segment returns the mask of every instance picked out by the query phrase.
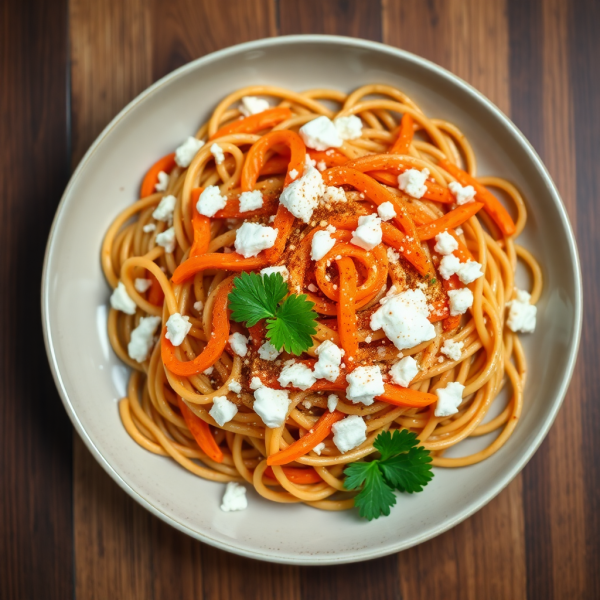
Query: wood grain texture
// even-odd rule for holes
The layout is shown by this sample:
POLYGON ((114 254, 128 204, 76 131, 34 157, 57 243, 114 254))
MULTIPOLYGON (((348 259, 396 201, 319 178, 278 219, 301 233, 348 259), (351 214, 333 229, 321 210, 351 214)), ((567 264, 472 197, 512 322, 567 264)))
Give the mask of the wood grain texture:
POLYGON ((0 346, 0 599, 45 598, 50 600, 68 598, 72 595, 71 428, 52 379, 45 354, 39 314, 40 285, 45 244, 55 210, 68 177, 66 60, 67 38, 66 2, 59 0, 52 4, 34 0, 28 3, 4 2, 0 8, 0 128, 2 140, 0 147, 0 346))

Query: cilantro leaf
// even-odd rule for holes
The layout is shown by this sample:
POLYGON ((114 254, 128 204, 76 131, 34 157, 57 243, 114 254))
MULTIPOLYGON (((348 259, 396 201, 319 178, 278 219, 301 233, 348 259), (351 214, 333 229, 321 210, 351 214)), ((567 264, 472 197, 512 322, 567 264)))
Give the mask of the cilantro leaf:
POLYGON ((367 477, 367 473, 374 463, 370 462, 358 462, 349 464, 344 471, 346 477, 344 481, 344 487, 349 490, 358 489, 364 482, 367 477))
POLYGON ((311 336, 316 333, 316 314, 313 309, 314 303, 307 301, 307 295, 290 295, 278 308, 275 319, 268 319, 267 324, 268 336, 272 344, 279 350, 283 349, 287 352, 298 355, 312 346, 313 342, 311 336))
MULTIPOLYGON (((238 322, 246 322, 248 326, 254 326, 259 320, 275 316, 278 302, 285 296, 287 289, 284 283, 283 293, 281 294, 280 282, 271 277, 267 277, 265 281, 261 276, 254 273, 247 273, 243 272, 235 281, 234 287, 228 298, 229 302, 229 307, 232 311, 231 319, 238 322)), ((281 283, 284 281, 280 275, 281 283)))
POLYGON ((433 478, 430 453, 422 447, 412 448, 408 453, 404 453, 380 462, 379 466, 387 482, 394 488, 402 492, 412 493, 423 491, 423 487, 433 478))
POLYGON ((385 481, 379 469, 378 461, 367 463, 368 468, 363 471, 365 477, 362 491, 354 499, 355 505, 358 509, 360 515, 369 521, 382 515, 389 516, 390 512, 390 508, 396 504, 396 498, 391 487, 385 481))

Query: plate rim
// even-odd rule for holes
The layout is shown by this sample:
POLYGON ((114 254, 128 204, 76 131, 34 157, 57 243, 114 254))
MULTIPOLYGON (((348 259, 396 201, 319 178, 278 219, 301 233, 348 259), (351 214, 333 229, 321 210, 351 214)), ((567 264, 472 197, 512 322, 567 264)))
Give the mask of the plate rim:
POLYGON ((158 518, 193 538, 212 546, 244 557, 281 564, 304 565, 325 565, 344 564, 370 560, 402 551, 438 536, 473 515, 498 495, 523 469, 538 449, 548 433, 562 405, 573 374, 580 344, 582 326, 583 298, 581 266, 573 229, 561 197, 545 165, 529 141, 514 123, 487 97, 457 75, 429 60, 407 51, 378 42, 343 36, 315 34, 307 34, 263 38, 227 47, 196 59, 165 75, 129 102, 105 127, 86 152, 73 172, 57 206, 46 246, 42 274, 41 297, 42 325, 45 347, 54 381, 66 411, 78 434, 94 457, 115 482, 131 497, 158 518), (328 555, 283 555, 263 550, 251 551, 198 532, 164 512, 132 487, 112 466, 88 435, 71 403, 58 366, 50 320, 49 265, 57 229, 64 215, 66 202, 81 172, 104 139, 121 120, 149 95, 199 67, 231 55, 278 45, 312 43, 346 45, 396 56, 435 73, 473 96, 498 118, 503 126, 516 137, 541 176, 554 203, 567 236, 569 256, 575 282, 574 297, 574 335, 570 344, 567 363, 560 386, 555 393, 551 409, 537 434, 525 453, 516 460, 505 475, 493 486, 489 488, 482 499, 431 530, 408 540, 380 548, 365 549, 339 557, 328 555))

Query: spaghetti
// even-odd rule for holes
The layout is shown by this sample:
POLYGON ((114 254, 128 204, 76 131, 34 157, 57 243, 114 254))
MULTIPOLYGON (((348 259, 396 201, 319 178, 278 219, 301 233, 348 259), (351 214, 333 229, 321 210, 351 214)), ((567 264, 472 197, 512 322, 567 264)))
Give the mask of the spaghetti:
POLYGON ((102 265, 109 284, 134 303, 131 311, 111 309, 107 327, 114 352, 132 369, 127 395, 118 406, 127 433, 147 451, 172 458, 195 475, 217 482, 249 482, 261 496, 278 503, 302 502, 327 511, 353 507, 352 495, 344 491, 343 467, 374 454, 373 441, 380 432, 401 427, 415 432, 437 467, 460 467, 480 462, 500 449, 516 427, 522 410, 527 361, 517 334, 506 326, 505 304, 516 296, 514 273, 520 259, 532 273, 531 305, 536 304, 542 289, 541 271, 534 257, 514 241, 526 225, 526 206, 518 190, 504 178, 476 176, 476 157, 466 137, 450 122, 428 117, 403 91, 384 85, 366 85, 348 95, 336 90, 316 89, 301 93, 264 85, 240 89, 224 99, 186 145, 190 163, 180 157, 186 148, 159 160, 143 179, 141 198, 122 212, 111 225, 102 244, 102 265), (267 339, 264 322, 248 328, 231 320, 228 299, 240 272, 256 272, 272 266, 286 268, 290 293, 305 294, 319 316, 312 346, 299 357, 277 352, 275 360, 264 360, 257 352, 267 339), (371 328, 373 315, 390 296, 409 290, 422 290, 435 336, 401 352, 384 330, 371 328), (322 344, 328 340, 345 351, 340 376, 333 382, 321 378, 304 390, 277 382, 288 359, 314 368, 322 344), (321 115, 335 122, 350 115, 360 118, 359 134, 345 138, 338 147, 321 150, 308 146, 298 130, 321 115), (307 222, 295 217, 279 200, 283 191, 315 165, 325 190, 307 222), (283 424, 268 428, 255 409, 255 376, 271 389, 288 390, 289 405, 283 424), (346 378, 359 366, 378 366, 386 389, 370 404, 348 400, 346 378), (277 230, 274 244, 249 257, 232 250, 238 230, 248 221, 277 230), (336 424, 352 414, 361 417, 366 425, 365 441, 343 453, 332 439, 336 424), (369 250, 353 242, 362 218, 391 208, 394 216, 380 223, 381 241, 369 250), (498 432, 486 449, 460 458, 445 457, 445 451, 467 438, 498 432), (437 392, 455 382, 463 386, 459 405, 451 416, 436 416, 437 392), (483 275, 465 284, 457 273, 442 277, 444 259, 450 254, 463 264, 478 262, 483 275), (395 384, 389 371, 403 357, 413 357, 419 369, 408 386, 395 384), (199 198, 212 185, 227 202, 210 217, 197 212, 199 198), (276 99, 278 105, 244 116, 236 105, 256 95, 276 99), (130 357, 132 336, 144 319, 154 317, 145 340, 147 352, 130 357), (179 345, 170 342, 165 324, 176 313, 191 327, 179 345), (310 256, 314 236, 328 230, 334 247, 315 262, 310 256), (467 288, 473 293, 471 306, 461 314, 451 311, 450 292, 467 288), (208 413, 223 396, 238 412, 222 426, 208 413), (508 403, 498 416, 483 422, 503 386, 513 389, 508 403), (245 357, 235 353, 230 336, 234 332, 250 339, 245 357), (258 190, 263 201, 243 212, 241 194, 258 190), (421 193, 411 193, 410 174, 425 173, 421 193), (440 233, 452 237, 450 253, 441 249, 440 233), (491 188, 507 199, 517 219, 512 218, 491 188), (168 195, 176 198, 163 215, 157 208, 168 195), (328 410, 328 398, 334 393, 339 398, 334 411, 328 410), (473 197, 461 203, 459 194, 470 187, 473 197), (161 341, 153 346, 153 326, 161 341))

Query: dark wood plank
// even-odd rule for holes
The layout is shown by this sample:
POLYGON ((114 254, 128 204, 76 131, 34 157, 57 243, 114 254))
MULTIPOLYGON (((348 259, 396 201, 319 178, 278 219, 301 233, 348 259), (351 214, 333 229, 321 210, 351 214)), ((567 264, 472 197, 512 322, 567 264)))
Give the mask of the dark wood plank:
POLYGON ((2 138, 0 150, 0 279, 2 286, 0 301, 0 519, 0 599, 35 598, 62 599, 72 596, 71 450, 70 423, 57 394, 48 366, 40 325, 39 308, 40 281, 45 244, 53 216, 68 177, 68 156, 66 106, 67 91, 66 68, 67 34, 66 1, 58 0, 51 4, 34 0, 27 3, 5 1, 0 9, 0 107, 2 138))

